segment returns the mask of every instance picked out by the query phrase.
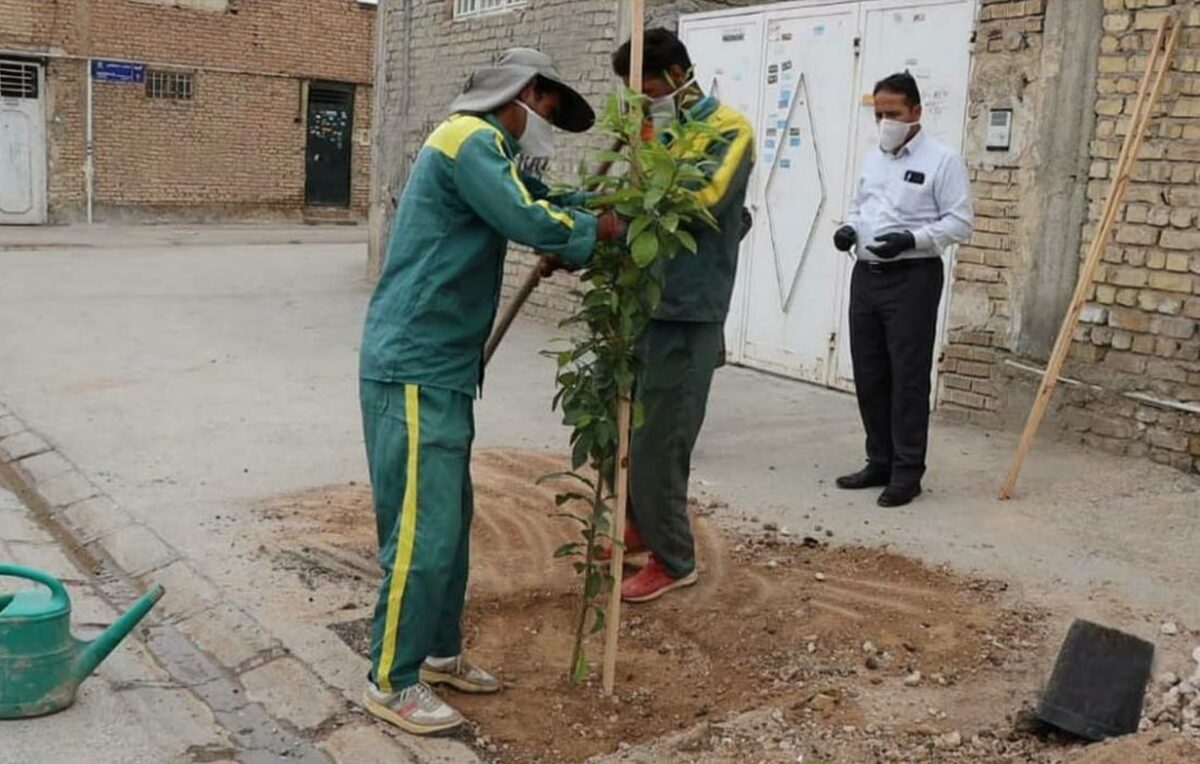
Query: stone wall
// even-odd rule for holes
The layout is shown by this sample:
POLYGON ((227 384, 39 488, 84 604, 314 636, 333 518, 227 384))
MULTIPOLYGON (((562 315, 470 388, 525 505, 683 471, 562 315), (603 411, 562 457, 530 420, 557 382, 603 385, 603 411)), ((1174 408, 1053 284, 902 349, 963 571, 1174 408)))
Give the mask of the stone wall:
POLYGON ((0 51, 42 60, 46 65, 46 104, 50 211, 53 220, 77 219, 83 214, 84 194, 86 66, 88 57, 142 62, 149 68, 192 74, 195 97, 187 101, 148 98, 143 85, 94 83, 95 206, 101 214, 244 215, 259 211, 298 210, 304 206, 306 126, 304 83, 319 79, 356 84, 355 128, 352 140, 352 209, 365 210, 370 188, 370 148, 375 6, 347 0, 0 0, 0 51))

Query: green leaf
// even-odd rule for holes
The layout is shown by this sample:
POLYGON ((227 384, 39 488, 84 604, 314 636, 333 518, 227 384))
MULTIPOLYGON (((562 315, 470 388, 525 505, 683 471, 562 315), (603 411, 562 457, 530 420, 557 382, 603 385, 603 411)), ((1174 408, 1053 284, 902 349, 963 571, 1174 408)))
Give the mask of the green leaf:
POLYGON ((688 231, 681 229, 675 232, 675 235, 682 246, 690 252, 694 254, 697 252, 698 245, 694 237, 688 231))
POLYGON ((585 653, 581 648, 571 672, 572 681, 577 684, 582 683, 587 677, 589 673, 589 663, 585 653))
POLYGON ((594 570, 589 572, 586 579, 584 597, 586 600, 590 600, 600 593, 604 583, 604 575, 594 570))
POLYGON ((652 211, 661 203, 666 193, 666 188, 652 188, 646 195, 643 202, 643 209, 647 211, 652 211))
POLYGON ((589 478, 574 471, 566 470, 542 474, 534 483, 540 485, 546 482, 566 478, 570 478, 578 481, 589 487, 595 489, 595 482, 589 478))
POLYGON ((590 524, 587 518, 567 512, 556 512, 551 514, 551 517, 564 518, 573 520, 586 527, 590 524))
POLYGON ((580 438, 575 444, 572 453, 572 465, 573 469, 577 469, 584 465, 587 461, 591 444, 590 439, 580 438))
POLYGON ((633 402, 632 411, 632 428, 636 430, 642 427, 645 422, 645 408, 643 400, 637 400, 633 402))
POLYGON ((680 216, 675 213, 667 213, 661 217, 660 222, 663 228, 669 232, 675 232, 678 228, 680 221, 680 216))
POLYGON ((595 619, 592 627, 590 633, 594 634, 598 633, 604 629, 606 620, 606 611, 602 608, 597 606, 593 608, 595 619))
POLYGON ((627 234, 627 243, 631 244, 654 222, 652 217, 646 215, 642 215, 634 218, 630 224, 627 234))
POLYGON ((560 507, 572 501, 580 501, 586 503, 591 503, 593 497, 577 492, 571 491, 556 495, 555 500, 556 506, 560 507))
POLYGON ((656 258, 658 251, 658 238, 654 233, 647 231, 641 234, 633 243, 631 253, 634 261, 640 268, 644 268, 650 265, 656 258))
POLYGON ((559 558, 576 555, 580 554, 581 543, 576 542, 561 545, 554 553, 554 558, 559 558))

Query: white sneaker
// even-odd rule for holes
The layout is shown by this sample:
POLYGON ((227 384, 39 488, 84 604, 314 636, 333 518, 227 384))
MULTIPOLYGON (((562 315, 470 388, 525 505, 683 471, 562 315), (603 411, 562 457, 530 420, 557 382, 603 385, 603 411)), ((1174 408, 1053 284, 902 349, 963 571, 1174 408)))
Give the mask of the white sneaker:
POLYGON ((502 687, 501 681, 488 672, 470 663, 461 654, 452 658, 427 658, 420 670, 420 681, 433 685, 447 685, 462 692, 473 694, 489 694, 498 692, 502 687))
POLYGON ((362 698, 363 706, 369 713, 413 735, 430 735, 457 729, 464 721, 463 715, 444 701, 424 682, 419 682, 398 692, 387 694, 370 682, 362 698))

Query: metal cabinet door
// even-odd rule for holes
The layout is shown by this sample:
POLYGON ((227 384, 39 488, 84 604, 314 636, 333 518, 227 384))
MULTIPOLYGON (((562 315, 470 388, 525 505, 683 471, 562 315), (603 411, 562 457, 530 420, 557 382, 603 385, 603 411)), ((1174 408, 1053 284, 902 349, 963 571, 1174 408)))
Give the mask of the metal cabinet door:
POLYGON ((45 124, 42 97, 44 83, 42 67, 38 63, 0 60, 0 224, 45 224, 47 214, 45 124))

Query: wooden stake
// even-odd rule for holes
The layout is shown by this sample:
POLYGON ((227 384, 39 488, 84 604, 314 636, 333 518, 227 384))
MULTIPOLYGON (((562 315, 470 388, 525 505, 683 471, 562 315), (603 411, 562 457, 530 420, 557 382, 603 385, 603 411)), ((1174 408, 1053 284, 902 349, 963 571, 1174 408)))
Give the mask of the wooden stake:
POLYGON ((1094 278, 1095 271, 1103 255, 1129 184, 1130 177, 1171 64, 1182 26, 1177 13, 1163 15, 1139 90, 1129 129, 1118 160, 1099 225, 1095 233, 1080 273, 1072 301, 1062 324, 1016 452, 999 494, 1001 500, 1010 499, 1022 466, 1046 411, 1072 343, 1074 332, 1094 278))
MULTIPOLYGON (((615 506, 613 511, 611 572, 612 582, 609 605, 606 614, 606 633, 602 680, 604 694, 611 695, 614 689, 619 630, 623 572, 625 519, 628 497, 629 448, 632 406, 629 397, 622 397, 618 403, 617 422, 619 443, 616 466, 615 506)), ((632 0, 631 33, 630 89, 635 93, 641 93, 644 50, 645 0, 632 0)), ((640 111, 640 106, 634 106, 635 110, 640 111)))
POLYGON ((629 445, 631 424, 631 401, 623 397, 618 403, 617 422, 619 437, 616 474, 616 505, 613 512, 611 574, 613 581, 606 617, 606 634, 602 679, 604 694, 611 695, 614 689, 617 648, 619 633, 624 547, 623 543, 625 526, 628 490, 629 445))

